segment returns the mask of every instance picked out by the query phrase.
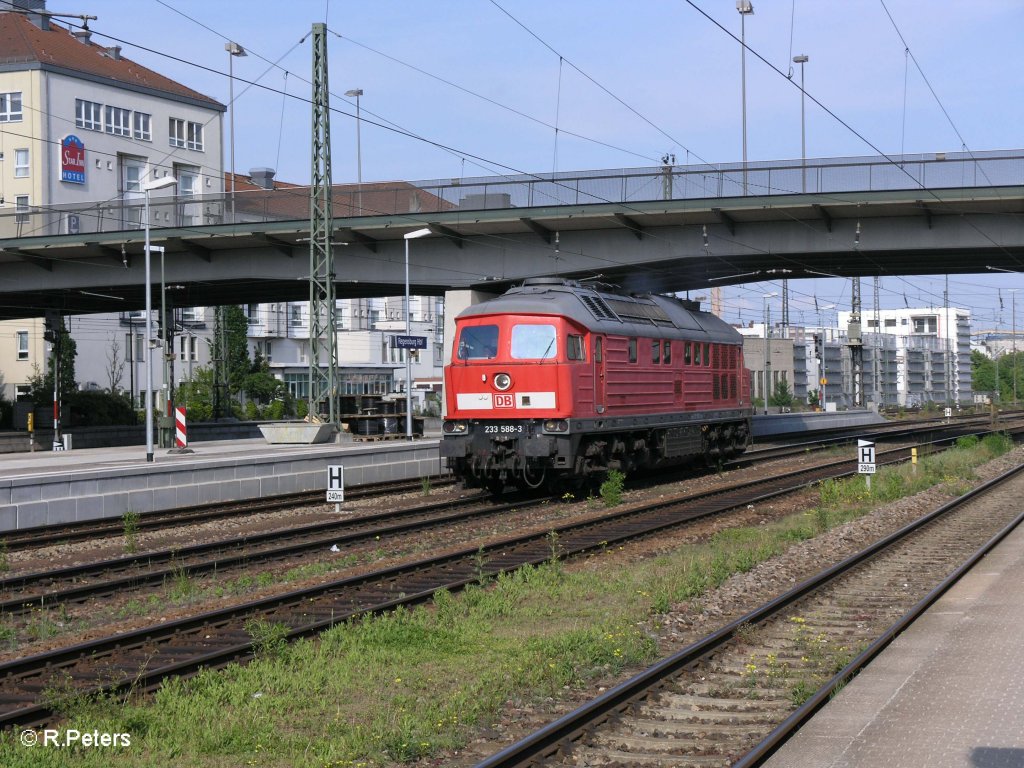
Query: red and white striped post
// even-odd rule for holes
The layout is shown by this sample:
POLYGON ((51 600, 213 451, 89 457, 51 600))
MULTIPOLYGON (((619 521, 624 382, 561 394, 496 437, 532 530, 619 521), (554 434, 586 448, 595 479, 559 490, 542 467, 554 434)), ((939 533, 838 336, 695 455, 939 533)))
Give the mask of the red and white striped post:
POLYGON ((175 408, 175 440, 176 448, 187 448, 187 432, 186 409, 183 405, 175 408))

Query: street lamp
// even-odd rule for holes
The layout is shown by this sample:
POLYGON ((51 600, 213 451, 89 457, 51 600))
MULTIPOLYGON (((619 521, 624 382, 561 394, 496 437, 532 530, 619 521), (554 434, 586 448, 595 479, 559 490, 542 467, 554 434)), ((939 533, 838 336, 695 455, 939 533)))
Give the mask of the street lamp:
POLYGON ((145 283, 146 361, 146 375, 147 385, 145 398, 146 420, 146 462, 153 462, 153 437, 152 433, 153 423, 153 372, 152 359, 154 348, 152 322, 150 219, 150 193, 154 190, 165 189, 176 185, 179 181, 176 177, 167 175, 159 179, 152 179, 142 184, 142 189, 145 194, 145 283))
POLYGON ((751 0, 736 0, 736 7, 741 17, 741 82, 742 104, 742 152, 743 174, 743 194, 747 195, 747 136, 746 107, 745 44, 745 15, 753 15, 754 11, 751 0))
POLYGON ((356 188, 356 199, 359 209, 359 215, 362 216, 362 142, 359 135, 359 130, 362 125, 362 120, 359 116, 359 98, 362 94, 362 88, 353 88, 349 91, 345 91, 345 95, 351 98, 355 97, 355 180, 358 185, 356 188))
POLYGON ((229 54, 229 93, 230 147, 231 174, 230 181, 230 196, 232 219, 233 224, 235 220, 235 144, 234 127, 233 62, 234 57, 244 57, 248 55, 242 46, 235 42, 226 42, 223 47, 229 54))
POLYGON ((769 299, 778 295, 777 291, 763 295, 764 303, 765 345, 765 360, 763 382, 762 393, 764 397, 764 414, 768 415, 769 392, 770 382, 770 371, 771 367, 770 358, 770 343, 769 339, 770 309, 769 299))
MULTIPOLYGON (((405 234, 405 287, 404 306, 406 326, 406 336, 411 335, 410 307, 409 264, 410 240, 423 237, 432 233, 429 228, 423 228, 405 234)), ((412 440, 412 394, 411 361, 410 350, 405 349, 406 365, 406 434, 407 440, 412 440)))
POLYGON ((804 54, 800 54, 792 58, 794 63, 800 64, 801 80, 801 134, 802 182, 802 192, 806 192, 806 145, 805 122, 805 101, 804 78, 804 65, 809 61, 809 57, 804 54))

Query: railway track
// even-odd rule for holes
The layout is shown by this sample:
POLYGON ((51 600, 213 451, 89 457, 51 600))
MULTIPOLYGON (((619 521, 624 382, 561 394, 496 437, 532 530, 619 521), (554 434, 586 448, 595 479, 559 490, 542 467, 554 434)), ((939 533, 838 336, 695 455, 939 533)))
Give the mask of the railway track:
MULTIPOLYGON (((326 504, 324 491, 320 491, 281 495, 238 502, 210 504, 172 510, 151 512, 140 515, 137 525, 137 532, 147 532, 189 525, 312 504, 326 504)), ((41 526, 21 529, 0 534, 0 540, 4 541, 8 551, 17 551, 30 548, 57 545, 106 537, 124 535, 124 521, 120 518, 108 518, 52 526, 41 526)), ((350 501, 419 490, 422 486, 423 479, 390 483, 372 484, 346 490, 346 499, 350 501)), ((434 489, 455 484, 449 477, 428 478, 434 489)))
MULTIPOLYGON (((126 556, 9 577, 0 579, 0 614, 15 616, 43 608, 84 602, 170 582, 179 577, 215 573, 222 574, 241 567, 248 568, 334 547, 339 551, 381 538, 451 525, 524 507, 522 499, 504 503, 483 500, 477 495, 349 519, 335 520, 126 556)), ((897 448, 895 453, 882 452, 881 457, 887 461, 902 461, 906 453, 897 448)), ((745 489, 748 483, 726 485, 722 491, 745 489)), ((839 460, 822 466, 828 471, 847 462, 839 460)), ((800 454, 806 449, 798 447, 783 455, 800 454)), ((941 445, 954 438, 947 437, 941 445)))
POLYGON ((762 764, 790 735, 960 577, 1024 519, 1017 502, 1024 489, 1024 466, 1019 466, 880 541, 616 687, 545 728, 480 763, 476 768, 521 768, 527 766, 595 766, 630 765, 702 768, 721 766, 748 768, 762 764))
MULTIPOLYGON (((246 628, 249 621, 258 620, 285 626, 289 640, 312 635, 354 616, 427 600, 439 589, 454 590, 504 571, 561 557, 571 557, 651 534, 696 519, 798 490, 823 479, 853 473, 855 461, 837 461, 830 464, 722 489, 710 496, 691 496, 609 513, 600 518, 565 524, 546 531, 511 538, 483 547, 473 547, 431 558, 152 626, 0 664, 0 726, 29 725, 47 721, 50 713, 39 696, 57 681, 67 679, 85 691, 151 690, 167 677, 192 674, 201 667, 217 667, 253 655, 252 638, 246 628)), ((878 461, 899 461, 910 455, 909 447, 878 454, 878 461)))
POLYGON ((15 615, 39 608, 100 598, 130 590, 161 584, 180 575, 193 576, 208 573, 223 573, 234 568, 264 564, 331 547, 339 551, 386 536, 394 536, 523 508, 522 501, 498 503, 477 495, 442 501, 350 519, 335 520, 192 545, 103 560, 0 579, 0 614, 15 615))
MULTIPOLYGON (((753 461, 792 455, 805 451, 822 450, 851 443, 858 439, 869 439, 888 442, 931 436, 955 437, 973 434, 982 434, 992 431, 991 422, 987 417, 963 417, 951 423, 933 423, 906 425, 890 428, 876 428, 853 431, 849 428, 838 428, 834 430, 819 430, 803 436, 812 438, 782 444, 751 448, 742 455, 728 462, 725 466, 743 466, 753 461)), ((1004 420, 999 429, 1003 431, 1011 431, 1021 426, 1024 421, 1019 415, 1004 420)))

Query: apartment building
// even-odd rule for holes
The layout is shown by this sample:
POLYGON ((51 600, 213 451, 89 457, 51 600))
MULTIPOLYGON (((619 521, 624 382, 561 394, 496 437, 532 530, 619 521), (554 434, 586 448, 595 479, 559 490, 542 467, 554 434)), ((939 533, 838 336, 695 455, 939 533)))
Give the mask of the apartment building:
MULTIPOLYGON (((223 193, 222 103, 126 58, 119 47, 98 45, 87 30, 66 28, 48 14, 44 0, 15 0, 0 13, 0 238, 141 228, 145 182, 173 174, 179 181, 176 189, 153 191, 153 199, 176 194, 178 206, 154 206, 154 225, 185 225, 217 221, 221 215, 187 199, 223 193)), ((108 387, 105 371, 112 348, 134 360, 146 351, 133 348, 129 340, 142 331, 144 317, 139 312, 68 319, 78 346, 77 381, 108 387)), ((40 319, 0 322, 0 370, 8 399, 23 391, 35 368, 45 369, 48 355, 40 319)), ((129 387, 127 371, 119 387, 129 387)), ((156 366, 158 382, 162 366, 156 366)))

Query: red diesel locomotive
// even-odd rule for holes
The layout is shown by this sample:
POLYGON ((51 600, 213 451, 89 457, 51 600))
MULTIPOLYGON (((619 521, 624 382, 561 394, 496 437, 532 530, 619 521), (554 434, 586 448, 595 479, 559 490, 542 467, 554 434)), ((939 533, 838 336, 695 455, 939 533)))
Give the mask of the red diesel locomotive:
POLYGON ((612 468, 623 472, 704 458, 711 464, 744 451, 750 440, 751 407, 749 374, 743 366, 742 337, 719 317, 700 311, 698 303, 660 295, 628 295, 599 291, 577 282, 555 278, 534 278, 498 297, 466 309, 457 318, 451 362, 445 369, 446 415, 440 452, 456 475, 468 484, 500 492, 509 486, 529 489, 572 487, 601 478, 612 468))

